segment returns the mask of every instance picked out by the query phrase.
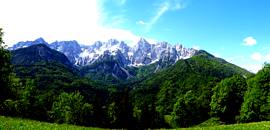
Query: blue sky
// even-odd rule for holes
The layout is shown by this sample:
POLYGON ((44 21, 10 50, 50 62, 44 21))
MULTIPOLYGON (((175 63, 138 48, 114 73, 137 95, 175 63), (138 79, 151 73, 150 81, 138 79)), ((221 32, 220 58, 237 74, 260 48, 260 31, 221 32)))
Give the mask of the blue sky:
POLYGON ((5 30, 5 41, 10 45, 19 41, 32 40, 38 37, 43 37, 50 42, 56 40, 77 40, 83 44, 90 44, 97 40, 106 40, 110 38, 115 38, 126 41, 133 46, 140 37, 146 37, 150 42, 161 41, 167 41, 173 44, 180 43, 187 47, 193 47, 203 49, 211 53, 228 61, 252 71, 257 72, 265 62, 270 60, 270 0, 154 0, 57 0, 0 0, 2 6, 0 10, 0 26, 5 30))

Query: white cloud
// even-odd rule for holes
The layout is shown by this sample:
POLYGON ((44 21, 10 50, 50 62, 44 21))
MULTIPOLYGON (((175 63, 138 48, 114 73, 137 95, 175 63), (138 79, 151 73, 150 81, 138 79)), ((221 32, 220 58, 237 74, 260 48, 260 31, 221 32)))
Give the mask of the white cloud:
POLYGON ((260 61, 264 59, 263 55, 261 53, 257 52, 256 52, 251 55, 251 59, 255 60, 256 61, 260 61))
POLYGON ((248 46, 253 46, 257 44, 257 43, 256 39, 250 36, 248 37, 247 37, 243 40, 243 44, 241 45, 248 46))
POLYGON ((270 53, 266 55, 264 55, 264 53, 259 52, 255 52, 251 54, 250 57, 244 56, 235 56, 227 58, 226 57, 226 61, 227 61, 234 64, 246 69, 247 70, 251 72, 256 73, 260 70, 261 70, 264 63, 265 62, 270 61, 270 53))
POLYGON ((150 26, 154 25, 167 10, 168 12, 168 10, 170 6, 171 5, 167 2, 164 2, 160 7, 156 13, 156 15, 155 16, 151 18, 150 23, 149 21, 150 26))
POLYGON ((250 58, 253 60, 248 60, 248 58, 242 57, 238 57, 230 58, 227 60, 238 65, 254 73, 256 73, 260 70, 262 69, 264 62, 270 61, 270 53, 266 55, 263 55, 263 54, 259 52, 254 52, 256 53, 251 54, 250 58))
POLYGON ((240 66, 251 72, 256 73, 260 70, 262 69, 263 65, 261 64, 247 64, 242 66, 240 66))
POLYGON ((71 0, 48 0, 44 1, 40 0, 26 0, 22 1, 18 0, 10 0, 6 1, 4 0, 0 1, 2 6, 0 9, 0 15, 2 16, 0 21, 5 33, 5 39, 7 43, 12 44, 19 41, 24 40, 34 39, 38 37, 43 37, 49 41, 56 40, 65 40, 77 39, 86 42, 94 31, 98 29, 101 24, 102 19, 101 15, 101 11, 98 6, 98 2, 94 0, 89 1, 87 0, 82 0, 79 2, 71 0))
POLYGON ((263 63, 261 61, 257 61, 251 60, 247 57, 245 56, 235 56, 227 58, 226 57, 226 61, 227 61, 243 68, 251 72, 256 73, 262 68, 263 63))
POLYGON ((252 54, 251 55, 250 57, 252 60, 264 62, 269 62, 270 60, 270 53, 266 54, 261 54, 260 52, 256 52, 252 54))
POLYGON ((151 19, 147 22, 145 23, 147 24, 146 31, 148 31, 152 29, 152 28, 158 21, 166 12, 171 11, 182 9, 184 8, 184 3, 183 5, 182 0, 165 0, 162 4, 161 2, 157 10, 158 11, 156 11, 154 16, 150 18, 151 19))
MULTIPOLYGON (((117 22, 111 23, 107 18, 108 13, 105 11, 104 2, 106 0, 81 0, 77 1, 73 0, 6 0, 0 0, 1 5, 0 12, 0 26, 5 33, 4 38, 5 41, 9 46, 20 41, 32 40, 42 36, 46 41, 51 42, 58 40, 78 40, 79 43, 84 44, 91 44, 95 41, 100 40, 106 40, 114 38, 127 41, 131 43, 137 42, 139 38, 138 36, 127 30, 110 26, 110 24, 118 24, 123 22, 120 16, 115 18, 117 22)), ((118 2, 121 4, 125 4, 126 0, 119 0, 118 2)))

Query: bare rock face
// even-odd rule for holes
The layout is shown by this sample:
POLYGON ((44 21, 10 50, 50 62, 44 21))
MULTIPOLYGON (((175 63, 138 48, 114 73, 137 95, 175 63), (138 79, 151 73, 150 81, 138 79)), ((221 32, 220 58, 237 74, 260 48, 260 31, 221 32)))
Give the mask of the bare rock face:
POLYGON ((81 52, 81 48, 77 41, 73 40, 75 41, 56 41, 50 44, 49 47, 53 49, 63 53, 63 54, 67 56, 67 57, 70 61, 70 62, 74 64, 79 57, 79 55, 81 52))

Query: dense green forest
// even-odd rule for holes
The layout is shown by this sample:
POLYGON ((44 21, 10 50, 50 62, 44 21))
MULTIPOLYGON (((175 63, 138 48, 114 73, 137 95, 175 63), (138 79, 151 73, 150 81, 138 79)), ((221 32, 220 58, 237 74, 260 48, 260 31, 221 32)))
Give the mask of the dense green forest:
MULTIPOLYGON (((130 68, 131 72, 138 75, 132 79, 125 81, 112 81, 108 83, 93 79, 106 76, 102 74, 81 74, 82 70, 86 73, 86 68, 79 69, 70 65, 70 64, 61 53, 52 51, 45 46, 39 45, 32 47, 32 49, 41 48, 51 54, 48 61, 48 57, 36 57, 39 55, 30 55, 25 52, 33 53, 31 47, 12 52, 5 49, 6 48, 2 37, 4 33, 0 29, 0 114, 6 116, 10 116, 26 118, 50 122, 73 124, 77 125, 110 128, 168 128, 189 127, 200 124, 212 118, 218 119, 221 124, 230 124, 242 122, 250 122, 268 120, 270 119, 270 64, 265 64, 263 68, 255 75, 222 59, 213 56, 205 51, 200 51, 194 56, 188 59, 180 60, 172 66, 166 67, 160 71, 155 73, 146 73, 153 72, 153 65, 141 68, 130 68)), ((107 64, 115 64, 115 61, 107 61, 107 64)))

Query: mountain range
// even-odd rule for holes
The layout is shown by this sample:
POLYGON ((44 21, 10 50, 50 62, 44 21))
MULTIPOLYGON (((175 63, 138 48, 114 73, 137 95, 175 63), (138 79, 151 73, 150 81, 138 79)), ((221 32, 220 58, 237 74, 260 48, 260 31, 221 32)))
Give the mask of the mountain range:
POLYGON ((197 50, 190 48, 185 48, 180 44, 172 45, 167 42, 158 42, 155 44, 151 44, 143 38, 140 39, 137 44, 133 47, 128 46, 124 41, 119 41, 115 39, 111 39, 106 42, 97 41, 91 45, 83 45, 74 40, 72 41, 56 41, 52 43, 48 44, 43 38, 39 38, 33 41, 19 42, 8 49, 13 50, 26 47, 37 44, 44 44, 53 49, 63 53, 69 59, 71 63, 77 66, 83 66, 90 65, 105 58, 103 56, 112 56, 116 59, 118 59, 120 63, 124 66, 139 66, 148 65, 154 63, 158 61, 169 61, 174 63, 180 59, 184 59, 189 58, 195 54, 197 50))
MULTIPOLYGON (((176 62, 187 59, 202 53, 202 52, 213 60, 217 60, 223 64, 228 65, 229 63, 222 59, 217 58, 210 54, 204 51, 191 48, 186 48, 179 44, 172 45, 167 42, 159 42, 155 44, 151 44, 142 38, 138 42, 134 47, 128 46, 124 41, 120 41, 113 39, 111 39, 106 42, 98 41, 91 45, 83 45, 74 40, 72 41, 56 41, 49 44, 43 38, 39 38, 33 41, 19 42, 8 49, 12 51, 12 63, 16 65, 34 65, 41 62, 57 62, 71 69, 72 72, 78 72, 78 75, 98 81, 104 81, 108 83, 117 83, 120 81, 124 81, 128 79, 142 78, 167 68, 174 65, 176 62)), ((239 70, 246 71, 234 65, 230 64, 228 70, 233 72, 239 70)))

